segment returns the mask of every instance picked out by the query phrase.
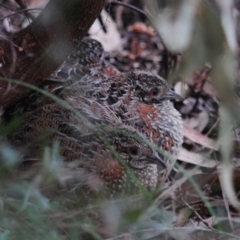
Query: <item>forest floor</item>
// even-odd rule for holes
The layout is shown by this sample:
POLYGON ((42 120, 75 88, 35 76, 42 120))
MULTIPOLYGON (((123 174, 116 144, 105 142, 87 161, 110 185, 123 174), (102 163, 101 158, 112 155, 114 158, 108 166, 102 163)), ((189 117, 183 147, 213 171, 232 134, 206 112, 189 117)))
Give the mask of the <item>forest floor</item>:
MULTIPOLYGON (((171 53, 165 46, 145 15, 132 9, 115 4, 105 9, 88 34, 101 42, 108 53, 107 60, 121 71, 131 71, 137 69, 149 71, 158 74, 168 80, 174 89, 183 99, 174 103, 175 108, 181 113, 183 119, 184 139, 183 147, 178 157, 179 170, 176 178, 156 195, 147 196, 140 208, 134 205, 131 210, 123 210, 134 198, 93 203, 84 207, 77 194, 71 191, 66 198, 66 192, 52 187, 53 180, 49 171, 43 170, 33 181, 27 182, 25 175, 24 182, 19 182, 14 173, 9 170, 3 169, 1 179, 3 186, 0 191, 2 203, 1 210, 4 217, 0 222, 0 239, 32 239, 32 235, 37 233, 40 239, 85 239, 89 238, 100 239, 168 239, 239 239, 239 209, 233 205, 224 191, 225 183, 222 179, 221 171, 225 171, 221 166, 221 145, 219 139, 219 135, 221 120, 220 110, 221 106, 217 91, 212 80, 211 71, 211 64, 205 63, 185 79, 176 73, 186 57, 183 52, 177 53, 171 53), (41 190, 43 180, 51 186, 41 190)), ((239 152, 239 128, 235 127, 234 132, 234 148, 232 162, 235 167, 231 183, 234 187, 236 200, 240 189, 239 152)), ((134 0, 127 2, 144 11, 146 10, 140 1, 134 0)), ((240 70, 238 65, 235 86, 238 94, 239 76, 240 70)), ((234 10, 238 16, 238 2, 236 1, 234 10)), ((239 47, 236 56, 236 62, 238 62, 239 47)), ((48 168, 54 168, 54 164, 48 168)))

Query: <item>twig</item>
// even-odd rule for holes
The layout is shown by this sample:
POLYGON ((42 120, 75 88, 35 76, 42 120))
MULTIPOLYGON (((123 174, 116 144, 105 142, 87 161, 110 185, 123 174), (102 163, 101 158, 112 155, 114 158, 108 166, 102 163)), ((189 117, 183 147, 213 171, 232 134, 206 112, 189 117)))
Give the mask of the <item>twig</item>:
POLYGON ((23 48, 22 47, 17 45, 10 40, 11 39, 6 38, 2 35, 0 33, 0 40, 2 38, 3 39, 10 42, 11 44, 19 49, 23 48))
POLYGON ((30 9, 24 9, 17 11, 16 11, 13 13, 8 15, 1 18, 0 17, 0 21, 4 20, 5 18, 9 18, 13 16, 14 15, 24 12, 29 11, 36 11, 34 10, 38 11, 42 11, 44 9, 40 8, 34 8, 30 9))
POLYGON ((212 126, 209 130, 205 135, 208 136, 217 125, 219 123, 220 119, 219 117, 218 117, 214 124, 212 126))
POLYGON ((147 13, 140 9, 130 4, 122 2, 120 2, 117 0, 108 0, 107 4, 118 4, 133 10, 142 14, 149 19, 149 17, 147 13))

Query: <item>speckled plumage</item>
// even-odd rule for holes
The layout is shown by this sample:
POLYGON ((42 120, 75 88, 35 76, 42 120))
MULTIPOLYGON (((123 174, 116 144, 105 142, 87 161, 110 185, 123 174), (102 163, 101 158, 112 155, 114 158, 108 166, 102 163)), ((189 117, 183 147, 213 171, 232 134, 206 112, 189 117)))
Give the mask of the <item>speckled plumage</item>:
MULTIPOLYGON (((133 171, 144 186, 149 189, 155 189, 159 182, 162 172, 163 166, 152 162, 153 155, 160 161, 157 153, 146 145, 123 134, 107 133, 104 129, 108 127, 127 130, 151 141, 175 158, 180 150, 182 142, 182 123, 180 115, 169 100, 176 97, 169 87, 166 81, 157 75, 143 71, 136 71, 124 73, 119 72, 104 60, 103 48, 99 42, 85 38, 82 43, 78 44, 76 51, 72 53, 59 69, 52 74, 48 79, 58 83, 58 91, 51 87, 50 90, 57 95, 78 112, 78 114, 65 108, 56 102, 38 93, 34 93, 27 99, 18 105, 17 109, 7 110, 6 117, 20 113, 24 114, 24 124, 14 135, 9 137, 13 145, 22 147, 30 143, 33 147, 23 153, 30 158, 35 154, 32 149, 40 150, 43 146, 51 144, 52 140, 56 140, 60 142, 62 158, 67 162, 79 159, 83 161, 82 167, 100 178, 110 192, 125 191, 129 184, 133 186, 128 179, 130 175, 114 154, 110 153, 105 143, 99 134, 99 130, 115 148, 126 164, 129 170, 133 171), (131 145, 142 151, 133 158, 128 150, 131 145), (95 126, 94 130, 88 124, 95 126)), ((49 89, 47 84, 44 88, 49 89)))
POLYGON ((180 149, 183 140, 182 129, 182 122, 180 114, 173 106, 169 99, 176 98, 176 94, 172 91, 165 80, 158 76, 144 71, 133 71, 135 72, 119 73, 112 77, 104 78, 97 76, 91 76, 87 75, 80 79, 76 79, 72 84, 65 87, 62 93, 65 100, 74 107, 84 112, 90 119, 115 125, 119 127, 123 124, 132 126, 145 135, 150 140, 167 152, 171 154, 175 159, 180 149))
POLYGON ((80 79, 86 74, 93 76, 97 75, 103 77, 108 77, 117 73, 119 71, 111 65, 104 59, 107 53, 105 52, 101 43, 96 40, 86 37, 81 40, 82 41, 77 41, 77 45, 75 51, 72 52, 59 68, 50 75, 48 79, 61 82, 65 82, 65 85, 69 84, 69 82, 72 83, 72 78, 80 79), (71 76, 71 78, 68 77, 71 76))
MULTIPOLYGON (((112 195, 123 192, 137 192, 139 188, 129 171, 138 178, 141 184, 149 190, 155 189, 159 183, 162 172, 158 170, 163 170, 164 166, 155 151, 142 142, 134 139, 134 138, 118 132, 116 128, 112 128, 104 125, 102 129, 93 131, 90 133, 86 134, 85 129, 72 124, 71 119, 71 113, 67 110, 55 103, 46 105, 41 105, 34 110, 28 111, 25 115, 25 122, 18 132, 9 138, 14 146, 23 151, 23 161, 29 161, 29 159, 38 159, 44 146, 51 146, 53 141, 58 141, 60 145, 60 150, 59 154, 67 165, 72 162, 77 160, 80 162, 75 166, 83 169, 89 178, 84 181, 84 194, 94 193, 102 190, 106 193, 112 195), (96 180, 98 182, 97 187, 93 182, 96 180), (120 161, 117 156, 121 157, 120 161)), ((128 126, 121 126, 120 130, 128 131, 132 134, 142 137, 144 136, 128 126)))

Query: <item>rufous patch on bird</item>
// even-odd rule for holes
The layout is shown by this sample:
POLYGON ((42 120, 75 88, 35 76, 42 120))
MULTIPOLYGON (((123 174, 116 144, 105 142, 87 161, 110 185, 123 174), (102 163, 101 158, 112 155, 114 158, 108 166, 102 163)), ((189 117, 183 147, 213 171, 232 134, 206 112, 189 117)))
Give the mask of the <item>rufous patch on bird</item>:
POLYGON ((124 170, 123 167, 116 159, 112 158, 110 156, 104 159, 106 160, 101 164, 97 166, 100 168, 98 170, 100 174, 102 174, 106 180, 114 179, 118 179, 121 180, 124 174, 124 170))
POLYGON ((148 125, 146 126, 150 126, 154 118, 155 119, 156 119, 159 113, 160 115, 160 112, 157 114, 155 111, 154 106, 155 105, 151 105, 142 103, 137 103, 137 109, 139 112, 140 118, 148 125))

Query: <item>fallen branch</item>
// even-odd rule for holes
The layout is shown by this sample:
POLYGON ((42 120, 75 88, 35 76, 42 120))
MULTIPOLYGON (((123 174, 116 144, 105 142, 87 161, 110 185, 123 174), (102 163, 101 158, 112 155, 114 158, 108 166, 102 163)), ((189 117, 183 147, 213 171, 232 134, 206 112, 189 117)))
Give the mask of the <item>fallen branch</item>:
MULTIPOLYGON (((87 32, 94 21, 99 15, 106 3, 106 0, 56 0, 50 0, 50 1, 40 15, 28 27, 6 39, 0 37, 0 76, 10 78, 21 80, 31 84, 38 85, 53 71, 58 67, 75 47, 74 39, 81 39, 87 32)), ((0 80, 0 107, 6 107, 16 102, 21 98, 27 95, 30 90, 22 86, 0 80)))

